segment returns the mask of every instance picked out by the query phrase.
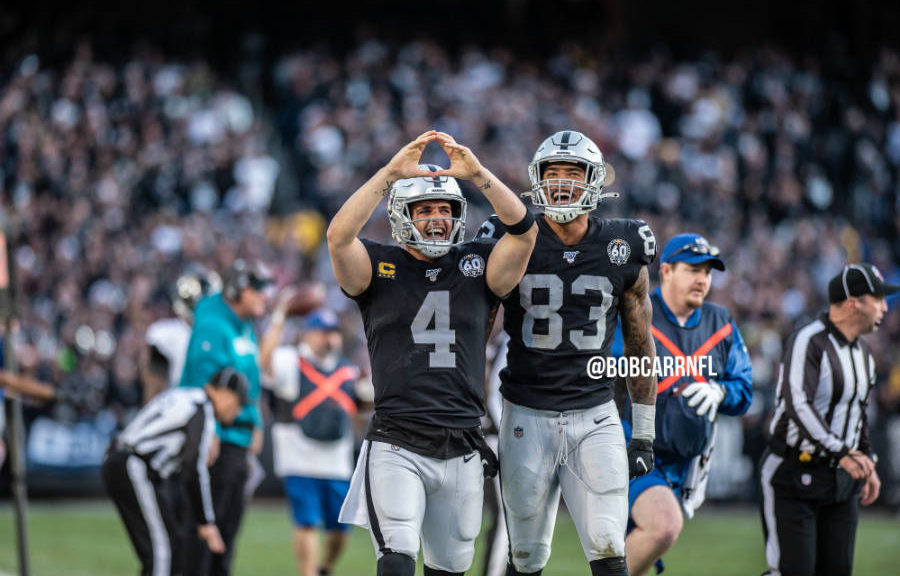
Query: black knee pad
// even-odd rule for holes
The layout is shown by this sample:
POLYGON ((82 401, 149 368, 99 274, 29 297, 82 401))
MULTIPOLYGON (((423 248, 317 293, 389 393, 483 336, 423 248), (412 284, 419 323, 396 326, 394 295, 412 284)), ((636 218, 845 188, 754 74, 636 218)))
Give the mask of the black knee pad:
POLYGON ((429 568, 428 566, 424 566, 424 576, 464 576, 464 572, 450 572, 429 568))
POLYGON ((390 552, 383 555, 377 562, 377 576, 414 576, 415 570, 415 560, 405 554, 393 552, 390 552))
POLYGON ((514 566, 510 562, 507 566, 506 576, 542 576, 542 570, 538 570, 537 572, 529 573, 521 573, 516 570, 514 566))
POLYGON ((591 561, 590 565, 592 576, 630 576, 624 557, 614 557, 591 561))

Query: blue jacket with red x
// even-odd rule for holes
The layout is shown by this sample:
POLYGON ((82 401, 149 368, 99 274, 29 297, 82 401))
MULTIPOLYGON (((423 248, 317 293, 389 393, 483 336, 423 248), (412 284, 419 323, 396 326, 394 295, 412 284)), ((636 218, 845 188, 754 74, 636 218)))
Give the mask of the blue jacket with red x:
MULTIPOLYGON (((680 326, 674 315, 663 300, 658 287, 651 295, 653 307, 652 330, 658 356, 663 362, 667 356, 709 356, 708 362, 696 364, 702 369, 697 373, 684 375, 664 374, 659 377, 656 418, 656 438, 653 450, 662 461, 684 461, 701 454, 707 443, 711 432, 711 425, 706 416, 699 416, 680 393, 691 383, 714 381, 724 387, 726 394, 718 409, 719 414, 738 416, 746 413, 752 401, 751 363, 746 347, 728 310, 721 306, 706 302, 691 314, 684 325, 680 326)), ((631 410, 624 410, 627 418, 631 410)))

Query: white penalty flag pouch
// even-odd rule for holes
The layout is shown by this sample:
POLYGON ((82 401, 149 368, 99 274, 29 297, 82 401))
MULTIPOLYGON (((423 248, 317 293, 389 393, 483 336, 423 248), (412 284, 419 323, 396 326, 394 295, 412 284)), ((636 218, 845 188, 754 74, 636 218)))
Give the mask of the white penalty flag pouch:
POLYGON ((689 519, 693 518, 695 511, 705 502, 705 495, 709 477, 711 456, 715 445, 717 426, 717 422, 713 422, 710 437, 706 447, 701 455, 696 456, 692 461, 689 468, 683 485, 681 503, 685 516, 689 519))

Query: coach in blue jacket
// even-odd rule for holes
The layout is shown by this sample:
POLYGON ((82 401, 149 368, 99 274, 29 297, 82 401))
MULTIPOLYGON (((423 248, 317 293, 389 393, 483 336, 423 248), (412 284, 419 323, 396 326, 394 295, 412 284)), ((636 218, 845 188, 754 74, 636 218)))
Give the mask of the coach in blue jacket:
POLYGON ((660 272, 661 284, 651 295, 653 310, 652 328, 658 357, 664 367, 686 363, 695 370, 675 372, 670 369, 659 376, 654 449, 656 466, 649 474, 632 480, 629 487, 630 531, 626 539, 626 558, 629 571, 634 576, 645 574, 676 541, 683 526, 682 508, 689 519, 703 500, 714 438, 716 414, 739 416, 746 412, 752 401, 751 365, 746 348, 729 311, 723 307, 704 301, 710 289, 712 269, 724 271, 725 267, 718 250, 699 234, 678 234, 667 243, 661 257, 660 272), (690 358, 708 358, 701 362, 685 363, 690 358))

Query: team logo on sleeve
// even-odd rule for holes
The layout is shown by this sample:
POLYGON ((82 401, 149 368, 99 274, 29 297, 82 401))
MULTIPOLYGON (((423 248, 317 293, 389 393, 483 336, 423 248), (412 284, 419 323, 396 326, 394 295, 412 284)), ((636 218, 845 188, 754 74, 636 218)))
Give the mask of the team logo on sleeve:
POLYGON ((570 264, 573 264, 576 258, 580 251, 563 251, 563 257, 566 262, 570 264))
POLYGON ((625 240, 620 238, 616 238, 609 243, 607 247, 607 252, 611 263, 619 266, 623 265, 628 261, 631 251, 630 245, 625 240))
POLYGON ((459 269, 463 274, 464 276, 473 278, 481 276, 484 274, 485 264, 484 260, 479 254, 469 253, 459 260, 459 269))
POLYGON ((378 276, 382 278, 387 278, 394 279, 396 272, 396 268, 394 264, 389 262, 379 261, 378 264, 378 276))
POLYGON ((437 277, 441 270, 441 268, 436 268, 438 269, 430 269, 426 270, 425 277, 434 282, 436 281, 437 277))

